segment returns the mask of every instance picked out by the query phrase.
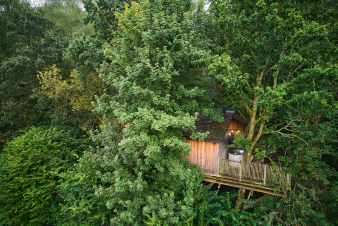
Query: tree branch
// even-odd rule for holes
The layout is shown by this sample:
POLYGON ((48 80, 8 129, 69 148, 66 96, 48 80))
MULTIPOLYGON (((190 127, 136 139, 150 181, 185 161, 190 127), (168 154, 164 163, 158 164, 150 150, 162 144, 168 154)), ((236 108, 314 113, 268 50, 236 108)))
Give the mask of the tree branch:
POLYGON ((298 70, 304 66, 304 64, 299 64, 295 69, 288 74, 288 78, 292 78, 290 77, 293 76, 298 70))
POLYGON ((251 144, 250 148, 247 153, 246 161, 249 162, 251 162, 253 158, 253 152, 257 144, 261 137, 262 137, 265 126, 265 121, 263 121, 260 125, 257 134, 254 139, 252 143, 251 144))
MULTIPOLYGON (((249 129, 247 137, 248 140, 251 141, 253 140, 255 128, 256 126, 257 111, 258 105, 258 97, 256 93, 254 93, 254 96, 252 102, 252 107, 250 121, 249 125, 249 129)), ((256 81, 256 86, 257 88, 261 86, 264 73, 265 72, 262 72, 257 76, 256 81)), ((254 92, 256 92, 255 90, 254 92)))

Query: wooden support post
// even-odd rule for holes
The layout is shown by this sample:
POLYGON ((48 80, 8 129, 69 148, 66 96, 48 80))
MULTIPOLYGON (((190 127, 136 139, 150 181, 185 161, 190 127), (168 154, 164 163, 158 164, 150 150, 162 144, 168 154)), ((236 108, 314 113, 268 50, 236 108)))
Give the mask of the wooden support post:
POLYGON ((267 166, 268 165, 264 164, 264 173, 263 184, 266 185, 266 181, 267 171, 267 166))
POLYGON ((220 155, 221 150, 220 152, 219 150, 218 159, 217 171, 217 175, 220 175, 220 164, 222 163, 222 159, 220 155))
POLYGON ((252 190, 251 189, 248 195, 247 200, 249 200, 253 194, 254 191, 252 190))
POLYGON ((242 177, 242 163, 240 164, 239 173, 239 181, 241 181, 242 177))

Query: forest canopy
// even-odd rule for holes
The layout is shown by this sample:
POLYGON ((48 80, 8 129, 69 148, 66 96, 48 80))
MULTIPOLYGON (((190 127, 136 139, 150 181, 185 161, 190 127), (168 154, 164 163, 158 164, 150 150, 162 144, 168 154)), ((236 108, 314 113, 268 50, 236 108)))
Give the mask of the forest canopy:
POLYGON ((47 0, 42 4, 34 4, 27 0, 0 0, 0 206, 0 226, 31 225, 103 225, 245 225, 249 226, 338 225, 338 153, 337 149, 338 121, 338 2, 329 0, 305 1, 266 1, 216 0, 208 1, 176 0, 47 0), (233 141, 244 150, 242 164, 265 164, 282 169, 291 179, 290 188, 281 195, 270 195, 227 186, 209 184, 204 181, 205 171, 187 161, 193 149, 186 140, 203 141, 212 140, 213 130, 200 130, 206 122, 222 128, 228 122, 224 112, 235 112, 237 119, 245 124, 245 131, 233 141))

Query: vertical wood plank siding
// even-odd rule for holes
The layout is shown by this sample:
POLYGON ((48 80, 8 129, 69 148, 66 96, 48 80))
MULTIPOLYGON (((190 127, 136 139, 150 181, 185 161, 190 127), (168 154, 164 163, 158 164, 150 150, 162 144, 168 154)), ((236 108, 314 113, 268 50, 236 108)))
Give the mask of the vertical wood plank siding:
POLYGON ((190 144, 191 148, 191 152, 188 158, 188 159, 192 164, 197 165, 203 170, 203 172, 210 174, 217 175, 219 174, 219 144, 211 142, 194 141, 191 140, 187 141, 190 144))

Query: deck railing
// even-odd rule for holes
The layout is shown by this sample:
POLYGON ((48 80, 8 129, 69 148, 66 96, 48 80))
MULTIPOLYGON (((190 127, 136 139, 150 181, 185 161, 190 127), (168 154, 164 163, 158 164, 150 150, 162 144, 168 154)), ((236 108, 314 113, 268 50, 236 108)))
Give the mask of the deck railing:
POLYGON ((220 163, 219 176, 226 176, 237 179, 239 181, 248 182, 261 185, 268 187, 275 187, 286 188, 288 189, 291 185, 290 178, 288 174, 280 167, 257 162, 246 163, 244 162, 239 163, 237 162, 233 162, 227 159, 220 159, 220 163))
POLYGON ((190 144, 192 150, 188 158, 191 163, 200 167, 204 174, 208 176, 228 178, 234 182, 240 182, 243 184, 249 184, 272 189, 279 188, 282 190, 288 190, 291 186, 290 177, 280 166, 266 164, 258 162, 252 162, 248 163, 244 162, 235 162, 225 158, 226 156, 225 151, 221 149, 221 144, 212 142, 192 141, 190 140, 186 142, 190 144))

